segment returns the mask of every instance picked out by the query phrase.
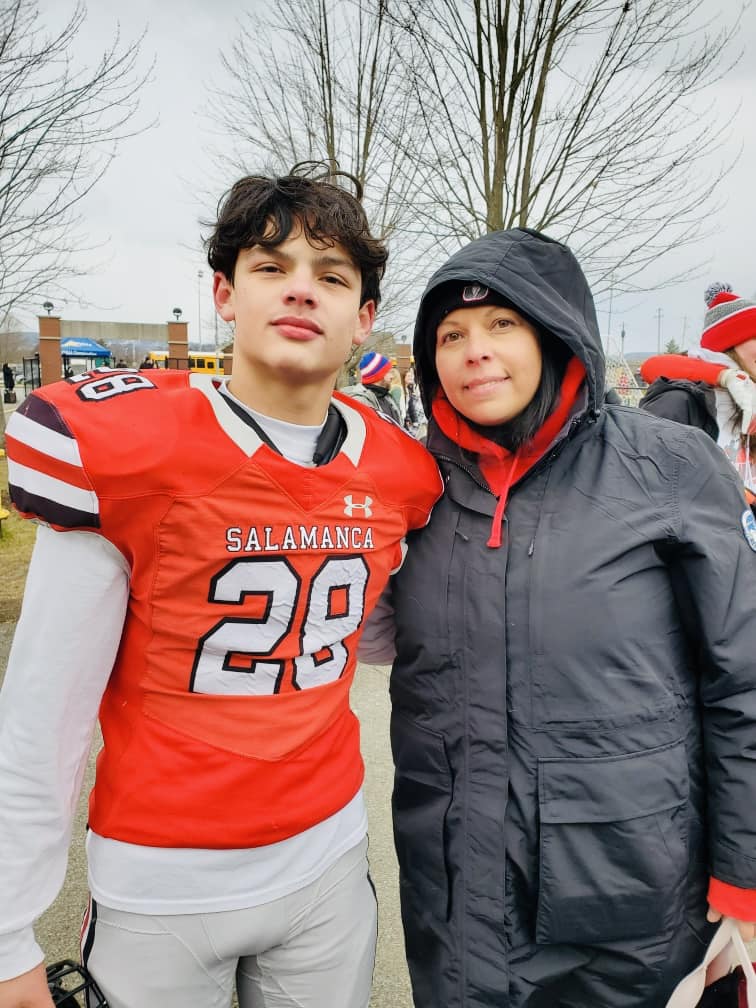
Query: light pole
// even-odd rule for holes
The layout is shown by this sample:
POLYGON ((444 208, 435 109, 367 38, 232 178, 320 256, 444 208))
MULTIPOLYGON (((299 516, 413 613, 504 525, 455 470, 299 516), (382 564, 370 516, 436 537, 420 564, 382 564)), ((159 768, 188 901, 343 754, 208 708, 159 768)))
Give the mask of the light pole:
POLYGON ((198 284, 197 289, 198 317, 198 329, 199 351, 202 352, 202 341, 201 318, 201 283, 203 276, 203 271, 198 269, 197 276, 197 280, 198 284))
POLYGON ((614 283, 614 274, 610 278, 609 303, 608 311, 607 330, 607 342, 608 344, 611 337, 612 314, 614 283))

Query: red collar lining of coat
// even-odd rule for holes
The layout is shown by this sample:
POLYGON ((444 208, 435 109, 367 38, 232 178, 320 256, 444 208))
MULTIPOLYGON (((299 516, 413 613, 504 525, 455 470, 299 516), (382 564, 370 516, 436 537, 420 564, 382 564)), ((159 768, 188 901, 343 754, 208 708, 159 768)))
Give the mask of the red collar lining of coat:
POLYGON ((567 421, 581 385, 585 378, 585 366, 574 356, 568 364, 561 387, 557 405, 533 439, 514 453, 486 438, 470 426, 447 400, 442 390, 438 390, 432 408, 434 418, 445 435, 461 447, 477 454, 479 467, 498 501, 487 546, 498 549, 502 541, 502 522, 510 487, 537 463, 567 421))

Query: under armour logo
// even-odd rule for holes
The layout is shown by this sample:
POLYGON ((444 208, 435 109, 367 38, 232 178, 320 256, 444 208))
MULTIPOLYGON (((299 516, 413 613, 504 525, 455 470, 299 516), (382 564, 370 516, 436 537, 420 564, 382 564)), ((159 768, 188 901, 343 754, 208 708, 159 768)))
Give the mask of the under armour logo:
POLYGON ((465 302, 478 302, 483 300, 489 295, 489 290, 487 287, 477 283, 473 283, 465 286, 462 291, 462 300, 465 302))
POLYGON ((363 503, 354 502, 352 494, 344 497, 345 507, 344 512, 348 517, 352 517, 355 510, 360 509, 364 511, 365 517, 369 518, 373 516, 371 507, 373 500, 367 495, 363 503))

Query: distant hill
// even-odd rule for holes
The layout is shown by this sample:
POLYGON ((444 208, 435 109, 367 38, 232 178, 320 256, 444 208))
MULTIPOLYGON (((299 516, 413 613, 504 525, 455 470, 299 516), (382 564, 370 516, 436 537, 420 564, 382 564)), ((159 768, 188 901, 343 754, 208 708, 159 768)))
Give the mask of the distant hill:
POLYGON ((625 354, 625 358, 631 367, 635 367, 639 366, 648 358, 657 354, 657 349, 652 349, 654 350, 626 352, 625 354))
POLYGON ((20 364, 23 358, 31 356, 37 351, 39 340, 39 335, 37 331, 13 330, 0 332, 0 357, 3 362, 7 361, 11 363, 20 364))

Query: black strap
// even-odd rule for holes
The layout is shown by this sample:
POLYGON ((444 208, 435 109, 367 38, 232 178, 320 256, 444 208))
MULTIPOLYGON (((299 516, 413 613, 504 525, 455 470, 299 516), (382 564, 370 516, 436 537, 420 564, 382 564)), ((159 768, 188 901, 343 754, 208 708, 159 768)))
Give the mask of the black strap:
MULTIPOLYGON (((329 407, 325 423, 318 437, 313 454, 313 462, 315 466, 320 466, 328 463, 334 459, 341 447, 346 437, 347 430, 345 421, 337 409, 331 403, 329 407)), ((281 451, 246 409, 236 402, 219 387, 219 392, 233 412, 250 427, 267 446, 277 454, 282 455, 281 451)))
POLYGON ((315 466, 327 464, 335 458, 344 442, 347 432, 346 422, 340 412, 331 403, 328 410, 326 421, 318 438, 313 456, 313 462, 315 466))
POLYGON ((247 410, 225 393, 221 385, 218 390, 231 410, 247 425, 251 427, 262 441, 275 452, 280 455, 281 453, 278 448, 247 410))

